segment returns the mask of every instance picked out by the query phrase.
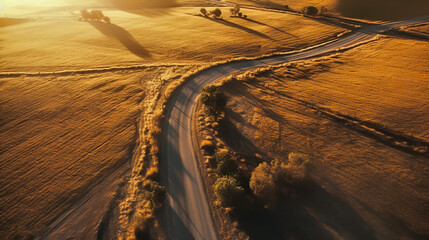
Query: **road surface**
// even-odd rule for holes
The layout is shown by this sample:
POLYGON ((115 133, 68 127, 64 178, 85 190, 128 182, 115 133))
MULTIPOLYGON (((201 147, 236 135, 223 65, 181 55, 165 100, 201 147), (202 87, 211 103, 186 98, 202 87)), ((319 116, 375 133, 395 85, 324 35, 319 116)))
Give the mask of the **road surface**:
POLYGON ((167 192, 164 214, 167 238, 172 239, 185 240, 194 239, 215 240, 217 236, 208 204, 202 178, 198 168, 192 140, 191 118, 201 89, 205 86, 229 75, 235 74, 259 67, 281 64, 287 62, 311 58, 331 53, 341 48, 348 47, 366 40, 383 31, 395 27, 429 21, 429 16, 415 19, 376 25, 368 25, 331 43, 297 53, 268 57, 260 59, 227 63, 215 66, 201 72, 187 80, 172 96, 167 106, 166 117, 163 125, 161 151, 161 173, 162 183, 166 186, 167 192))

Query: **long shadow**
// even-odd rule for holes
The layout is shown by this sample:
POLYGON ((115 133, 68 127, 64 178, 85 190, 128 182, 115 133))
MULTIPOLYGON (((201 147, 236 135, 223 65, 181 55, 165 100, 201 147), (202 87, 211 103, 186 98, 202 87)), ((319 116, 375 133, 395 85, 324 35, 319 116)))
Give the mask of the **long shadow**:
POLYGON ((295 197, 288 196, 281 199, 275 208, 267 209, 256 203, 250 209, 236 209, 231 213, 231 217, 237 220, 241 229, 242 229, 249 235, 250 239, 338 239, 339 236, 349 239, 365 239, 369 240, 376 239, 375 233, 372 229, 357 213, 350 205, 341 199, 327 192, 315 183, 310 181, 304 191, 295 191, 295 197))
POLYGON ((260 25, 269 27, 275 30, 294 37, 296 38, 300 38, 299 37, 293 34, 287 32, 283 30, 273 26, 251 19, 247 18, 242 18, 242 19, 250 22, 255 23, 260 25))
POLYGON ((263 158, 267 158, 265 153, 261 152, 247 137, 243 135, 241 131, 233 124, 228 115, 221 121, 220 125, 219 136, 225 143, 229 147, 235 152, 241 155, 246 157, 248 163, 255 167, 259 164, 261 159, 253 157, 258 154, 263 158))
POLYGON ((375 210, 371 207, 370 207, 360 199, 353 197, 353 200, 357 202, 364 208, 373 215, 380 219, 383 222, 390 226, 395 226, 393 227, 392 228, 392 232, 396 235, 400 235, 408 239, 422 240, 426 240, 429 239, 429 235, 424 233, 419 233, 412 229, 412 228, 409 224, 399 217, 388 212, 380 212, 375 210))
POLYGON ((103 34, 109 37, 111 37, 115 38, 121 42, 129 51, 138 56, 142 58, 151 58, 151 54, 141 45, 140 45, 134 37, 127 31, 121 27, 117 25, 100 22, 89 21, 89 23, 103 34))
POLYGON ((0 16, 0 28, 10 26, 24 23, 30 20, 27 19, 25 18, 1 18, 0 16))
POLYGON ((273 40, 272 38, 267 35, 257 31, 240 25, 226 20, 224 19, 217 19, 206 17, 204 17, 204 18, 214 22, 219 23, 224 25, 242 30, 249 33, 266 39, 273 40))
POLYGON ((281 9, 285 9, 285 5, 280 4, 270 1, 263 1, 253 0, 249 0, 247 1, 252 2, 258 5, 267 7, 268 8, 281 9))
POLYGON ((173 208, 167 203, 168 204, 164 204, 163 211, 165 212, 159 211, 158 216, 161 220, 161 227, 167 235, 167 239, 186 239, 193 240, 194 238, 192 234, 186 226, 185 224, 173 208), (172 230, 168 228, 173 226, 170 225, 166 223, 169 222, 174 222, 176 225, 176 229, 180 229, 178 231, 180 236, 170 236, 171 231, 172 230), (170 212, 170 215, 166 214, 170 212), (170 219, 165 219, 168 217, 170 219))

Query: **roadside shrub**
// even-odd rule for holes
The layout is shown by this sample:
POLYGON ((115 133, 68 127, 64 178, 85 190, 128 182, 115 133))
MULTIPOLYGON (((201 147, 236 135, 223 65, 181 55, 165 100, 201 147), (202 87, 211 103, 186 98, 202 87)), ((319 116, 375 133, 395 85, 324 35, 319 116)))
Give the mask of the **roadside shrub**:
POLYGON ((299 186, 303 184, 307 181, 308 177, 308 166, 309 162, 307 156, 302 154, 290 153, 288 156, 288 163, 285 167, 286 171, 286 183, 292 186, 299 186))
POLYGON ((236 14, 239 16, 237 17, 241 17, 240 18, 244 15, 240 12, 236 14))
POLYGON ((312 6, 307 6, 309 7, 305 7, 303 11, 304 14, 309 15, 313 15, 311 16, 317 15, 318 11, 318 9, 316 7, 312 6))
POLYGON ((302 186, 306 181, 308 179, 307 172, 308 161, 305 155, 292 153, 288 157, 288 163, 286 164, 277 160, 274 160, 270 163, 264 162, 258 165, 252 173, 249 184, 250 188, 256 197, 269 205, 275 204, 277 200, 277 197, 280 192, 287 193, 292 188, 302 186))
POLYGON ((243 15, 243 18, 246 19, 247 19, 247 15, 243 15))
POLYGON ((217 152, 216 152, 213 157, 216 161, 216 163, 219 163, 226 160, 230 159, 231 157, 230 153, 226 150, 222 150, 217 152))
POLYGON ((166 195, 166 191, 165 187, 160 185, 158 182, 154 181, 151 184, 151 190, 148 194, 148 200, 150 201, 151 207, 157 209, 161 207, 166 195))
POLYGON ((213 142, 209 140, 203 140, 201 143, 200 147, 204 150, 206 154, 211 155, 213 155, 214 154, 215 146, 213 142))
POLYGON ((238 165, 234 159, 233 160, 230 156, 219 162, 218 161, 217 172, 218 174, 222 176, 229 175, 229 176, 233 176, 237 175, 238 169, 238 165))
POLYGON ((215 121, 219 120, 218 119, 225 110, 227 101, 227 98, 224 93, 218 86, 210 85, 211 86, 207 86, 202 89, 202 93, 200 99, 203 105, 204 104, 208 114, 214 117, 215 121))
POLYGON ((209 16, 208 15, 208 13, 206 9, 204 8, 201 8, 200 11, 200 13, 205 17, 209 16))
POLYGON ((219 8, 215 8, 217 9, 210 11, 210 15, 211 14, 213 18, 220 18, 222 14, 222 12, 219 8))
POLYGON ((245 197, 245 193, 244 189, 240 186, 238 184, 237 180, 234 178, 230 176, 225 176, 216 180, 216 181, 213 186, 213 189, 218 201, 222 207, 235 207, 239 206, 245 197))
POLYGON ((152 218, 147 218, 140 213, 137 213, 134 218, 134 231, 135 239, 140 240, 146 239, 150 239, 150 234, 149 229, 151 224, 153 220, 152 218))
POLYGON ((271 167, 268 163, 264 162, 259 164, 252 173, 250 180, 249 186, 253 193, 256 197, 264 202, 269 203, 274 203, 277 198, 277 188, 276 183, 274 179, 274 175, 271 167))

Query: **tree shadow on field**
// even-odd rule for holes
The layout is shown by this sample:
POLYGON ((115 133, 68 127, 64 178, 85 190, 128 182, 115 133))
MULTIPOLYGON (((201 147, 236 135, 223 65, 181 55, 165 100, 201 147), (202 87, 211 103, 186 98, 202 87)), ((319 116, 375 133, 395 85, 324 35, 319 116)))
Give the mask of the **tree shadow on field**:
POLYGON ((117 25, 109 23, 98 22, 90 21, 89 23, 103 34, 109 37, 115 38, 121 42, 130 52, 142 58, 151 58, 151 54, 141 45, 140 45, 134 37, 127 31, 121 27, 117 25))
POLYGON ((266 39, 273 40, 272 38, 265 34, 260 32, 243 26, 226 20, 224 19, 218 18, 216 19, 208 17, 204 17, 204 18, 217 23, 223 24, 223 25, 239 29, 249 33, 266 39))
POLYGON ((270 27, 271 28, 282 33, 292 36, 296 38, 300 38, 299 37, 293 34, 287 32, 283 30, 273 26, 260 22, 259 21, 247 18, 242 18, 242 19, 247 21, 250 22, 264 26, 270 27))
POLYGON ((310 182, 300 190, 292 190, 289 196, 280 198, 276 206, 268 209, 259 204, 255 203, 250 209, 236 209, 230 213, 231 217, 237 220, 241 229, 242 229, 249 235, 250 239, 262 239, 266 240, 273 239, 336 239, 340 238, 351 239, 365 239, 369 240, 376 239, 375 233, 372 229, 357 213, 348 203, 338 197, 327 192, 314 182, 310 182))
POLYGON ((24 23, 29 21, 29 19, 23 18, 0 18, 0 28, 10 26, 24 23))

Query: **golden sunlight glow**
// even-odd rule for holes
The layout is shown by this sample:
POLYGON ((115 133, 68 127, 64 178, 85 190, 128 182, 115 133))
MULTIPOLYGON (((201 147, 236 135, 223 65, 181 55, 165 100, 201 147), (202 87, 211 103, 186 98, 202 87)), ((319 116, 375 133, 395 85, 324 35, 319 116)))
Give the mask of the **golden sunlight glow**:
POLYGON ((52 8, 65 7, 76 8, 90 6, 95 4, 99 4, 103 2, 110 2, 107 0, 103 1, 99 0, 87 0, 89 1, 81 0, 75 0, 77 1, 69 0, 35 0, 37 1, 29 0, 2 0, 0 3, 0 16, 21 17, 32 17, 39 14, 45 10, 52 8))

